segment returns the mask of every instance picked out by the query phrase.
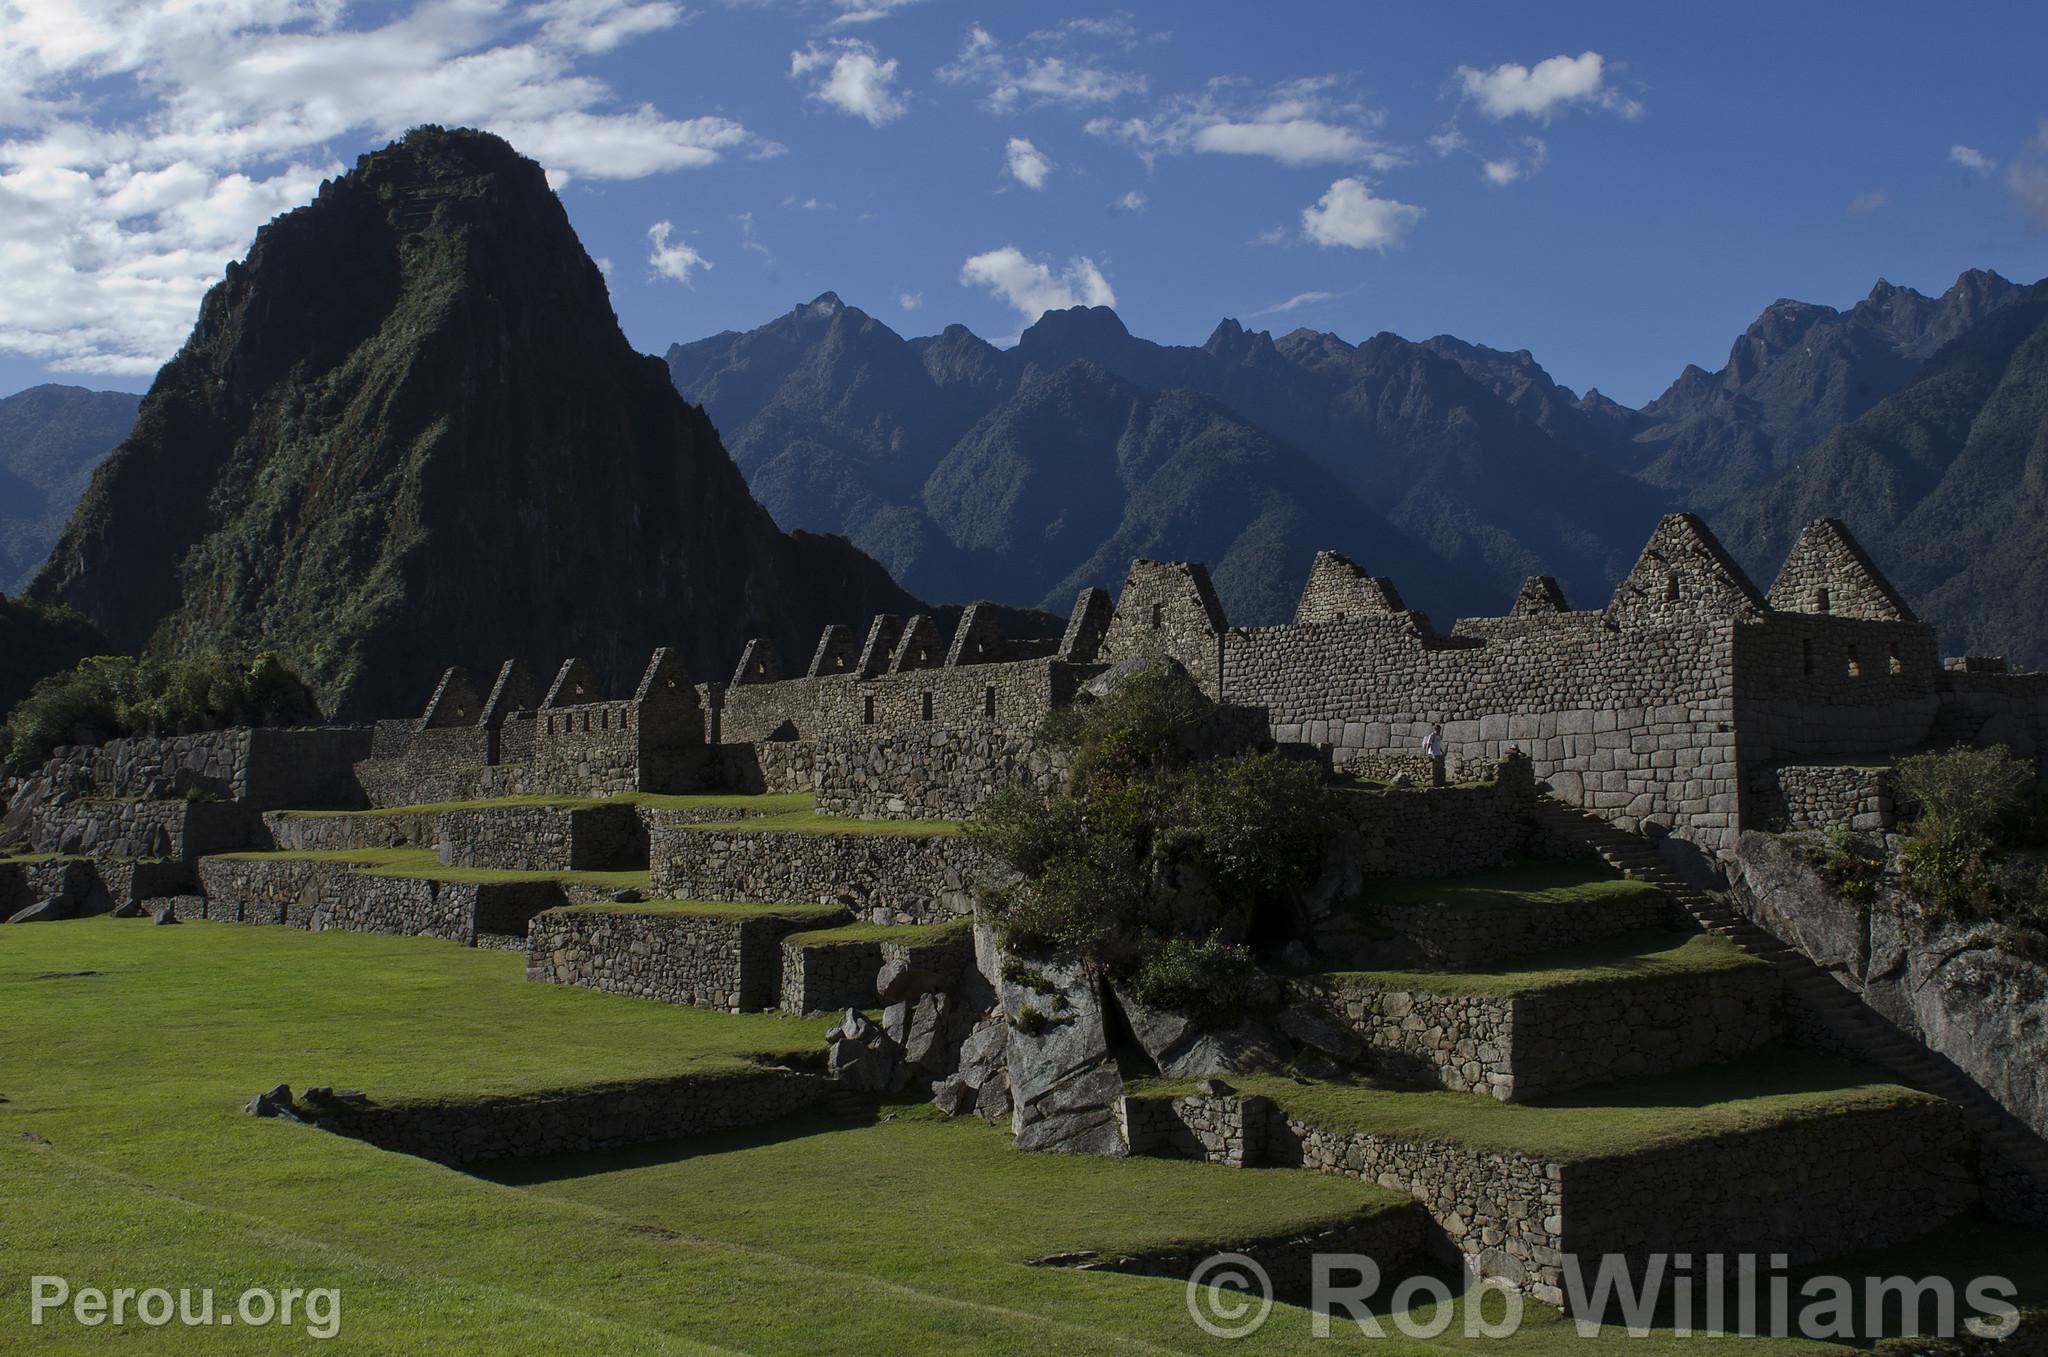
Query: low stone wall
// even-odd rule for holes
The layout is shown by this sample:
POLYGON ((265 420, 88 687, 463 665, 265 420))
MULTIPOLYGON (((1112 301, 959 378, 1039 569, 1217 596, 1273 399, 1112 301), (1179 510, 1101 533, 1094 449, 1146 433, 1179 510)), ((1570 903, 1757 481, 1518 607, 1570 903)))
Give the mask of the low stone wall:
POLYGON ((1682 1147, 1568 1164, 1562 1174, 1566 1249, 1589 1261, 1611 1252, 1641 1261, 1653 1253, 1785 1253, 1793 1265, 1909 1241, 1929 1232, 1976 1204, 1975 1153, 1957 1108, 1929 1100, 1899 1108, 1832 1115, 1688 1143, 1682 1147))
POLYGON ((1440 788, 1426 786, 1387 789, 1341 788, 1334 795, 1334 831, 1345 840, 1341 852, 1358 879, 1452 875, 1495 866, 1525 853, 1531 834, 1536 794, 1532 766, 1527 759, 1515 755, 1488 769, 1488 781, 1440 788))
POLYGON ((519 805, 440 812, 435 818, 437 856, 446 866, 524 871, 595 871, 635 869, 647 865, 647 831, 633 805, 579 806, 519 805))
POLYGON ((348 851, 362 849, 409 846, 431 847, 435 842, 435 814, 311 815, 288 812, 267 812, 261 818, 270 846, 280 851, 348 851))
POLYGON ((555 910, 535 916, 529 931, 527 978, 532 981, 574 985, 665 1002, 738 1012, 776 1008, 783 971, 783 937, 800 929, 824 927, 829 920, 798 921, 776 916, 746 917, 645 912, 622 906, 555 910))
POLYGON ((255 819, 243 806, 221 801, 176 799, 138 800, 83 798, 37 805, 30 811, 26 830, 35 852, 139 858, 167 858, 191 861, 208 854, 234 851, 252 846, 259 832, 255 819))
POLYGON ((875 923, 920 924, 965 917, 972 912, 970 886, 988 868, 986 855, 966 836, 656 828, 650 832, 650 858, 654 891, 670 898, 768 903, 813 902, 842 904, 862 918, 875 923))
POLYGON ((233 728, 178 736, 135 736, 92 746, 60 746, 25 784, 22 798, 39 803, 63 791, 89 791, 108 798, 156 801, 199 795, 237 802, 257 810, 289 806, 350 807, 363 804, 362 793, 350 769, 371 752, 372 734, 370 727, 233 728))
POLYGON ((1777 831, 1823 831, 1846 830, 1875 835, 1889 834, 1899 825, 1899 806, 1895 780, 1890 769, 1827 765, 1792 765, 1762 768, 1752 775, 1745 807, 1745 822, 1753 828, 1777 831))
POLYGON ((786 938, 782 943, 780 1005, 785 1011, 799 1015, 830 1012, 850 1008, 870 1009, 877 1001, 876 979, 883 963, 882 947, 879 941, 808 941, 786 938))
POLYGON ((96 916, 127 905, 162 899, 191 888, 192 868, 186 863, 165 861, 67 858, 61 857, 0 864, 0 920, 51 898, 64 902, 69 917, 96 916))
POLYGON ((810 792, 816 789, 817 765, 817 743, 811 739, 728 743, 710 747, 713 761, 704 784, 704 790, 726 790, 738 793, 785 793, 810 792))
POLYGON ((1550 1305, 1564 1306, 1565 1255, 1576 1252, 1590 1275, 1606 1252, 1626 1256, 1639 1279, 1650 1252, 1786 1253, 1792 1266, 1900 1242, 1932 1231, 1975 1201, 1970 1146, 1955 1108, 1937 1101, 1810 1118, 1635 1154, 1579 1162, 1318 1127, 1287 1116, 1264 1097, 1228 1095, 1124 1100, 1119 1115, 1133 1153, 1164 1153, 1234 1164, 1273 1163, 1361 1179, 1414 1195, 1478 1275, 1497 1278, 1550 1305))
POLYGON ((1783 1029, 1779 982, 1773 969, 1759 965, 1712 972, 1567 986, 1510 995, 1383 987, 1368 976, 1335 976, 1300 997, 1317 999, 1364 1041, 1375 1057, 1375 1071, 1392 1078, 1458 1091, 1487 1093, 1503 1101, 1523 1101, 1625 1078, 1675 1071, 1745 1053, 1777 1039, 1783 1029))
MULTIPOLYGON (((1430 787, 1434 776, 1433 761, 1424 754, 1363 749, 1336 765, 1339 771, 1362 779, 1390 784, 1402 779, 1415 787, 1430 787)), ((1494 775, 1494 760, 1446 753, 1446 779, 1454 783, 1491 781, 1494 775)))
POLYGON ((367 875, 342 862, 320 860, 208 858, 198 865, 208 918, 306 928, 436 938, 473 946, 481 934, 524 936, 528 918, 565 903, 564 887, 552 881, 478 883, 367 875))
POLYGON ((759 1124, 802 1109, 820 1099, 830 1085, 823 1076, 786 1069, 767 1069, 718 1077, 688 1076, 596 1088, 447 1103, 413 1103, 355 1108, 339 1102, 308 1106, 326 1129, 394 1151, 453 1166, 653 1144, 759 1124))
POLYGON ((1021 784, 1050 788, 1063 780, 1072 765, 1069 751, 1042 748, 1029 733, 995 730, 932 730, 880 735, 872 739, 835 739, 819 744, 816 783, 820 813, 875 819, 963 819, 973 817, 990 796, 1004 787, 1021 784))

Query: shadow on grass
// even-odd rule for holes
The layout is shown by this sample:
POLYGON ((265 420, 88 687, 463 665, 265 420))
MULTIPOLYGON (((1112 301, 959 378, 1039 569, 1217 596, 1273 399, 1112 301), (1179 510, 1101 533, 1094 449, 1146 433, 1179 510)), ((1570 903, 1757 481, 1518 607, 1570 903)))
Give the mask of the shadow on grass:
POLYGON ((815 1136, 866 1128, 894 1119, 937 1119, 928 1102, 907 1098, 888 1098, 833 1090, 817 1103, 789 1115, 750 1126, 672 1141, 622 1149, 573 1153, 503 1161, 467 1166, 466 1173, 505 1186, 525 1187, 658 1166, 815 1136))

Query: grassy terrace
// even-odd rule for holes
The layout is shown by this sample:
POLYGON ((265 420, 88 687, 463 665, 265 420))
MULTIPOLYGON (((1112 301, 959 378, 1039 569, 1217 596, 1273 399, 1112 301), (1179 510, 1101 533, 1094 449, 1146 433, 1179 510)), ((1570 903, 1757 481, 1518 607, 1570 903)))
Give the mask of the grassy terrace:
POLYGON ((838 905, 816 904, 764 904, 705 901, 650 900, 630 903, 609 902, 558 907, 544 912, 551 914, 569 914, 634 915, 717 919, 737 922, 752 919, 778 919, 802 925, 828 925, 847 918, 846 910, 838 905))
POLYGON ((707 832, 861 834, 883 836, 928 837, 960 834, 963 822, 938 820, 871 820, 813 814, 807 810, 788 813, 731 821, 706 821, 681 824, 674 827, 683 832, 707 832))
MULTIPOLYGON (((1893 1083, 1881 1072, 1853 1063, 1788 1049, 1768 1049, 1736 1062, 1603 1086, 1535 1103, 1509 1104, 1458 1092, 1418 1090, 1363 1079, 1302 1084, 1281 1076, 1236 1077, 1228 1081, 1242 1092, 1268 1096, 1291 1116, 1323 1129, 1456 1144, 1483 1151, 1515 1152, 1566 1162, 1594 1159, 1844 1112, 1879 1110, 1932 1100, 1931 1096, 1893 1083)), ((1180 1097, 1192 1091, 1195 1081, 1152 1080, 1131 1086, 1133 1094, 1180 1097)))
MULTIPOLYGON (((367 1088, 379 1100, 501 1094, 686 1072, 711 1074, 818 1048, 827 1021, 727 1014, 523 982, 520 957, 396 938, 198 923, 172 929, 100 919, 9 929, 0 956, 0 1030, 8 1033, 0 1107, 0 1351, 232 1353, 318 1347, 292 1330, 81 1328, 67 1319, 28 1328, 28 1277, 60 1274, 80 1285, 336 1287, 344 1296, 341 1351, 502 1357, 583 1352, 657 1357, 984 1354, 1367 1354, 1505 1350, 1455 1324, 1431 1343, 1366 1339, 1342 1325, 1318 1341, 1306 1312, 1282 1304, 1253 1338, 1225 1343, 1194 1330, 1179 1282, 1024 1266, 1025 1260, 1072 1249, 1124 1250, 1303 1230, 1398 1200, 1361 1183, 1291 1171, 1013 1153, 1001 1131, 911 1106, 847 1102, 764 1128, 682 1146, 533 1163, 492 1182, 303 1127, 240 1115, 242 1101, 281 1080, 367 1088)), ((1926 1245, 1846 1265, 1861 1274, 2009 1275, 2033 1298, 2048 1267, 2043 1235, 1971 1219, 1926 1245)), ((1580 1339, 1568 1322, 1532 1306, 1510 1352, 1686 1355, 1702 1342, 1661 1329, 1646 1338, 1580 1339)), ((1687 1115, 1683 1086, 1633 1085, 1623 1115, 1687 1115)), ((1840 1097, 1847 1086, 1837 1079, 1779 1077, 1775 1098, 1840 1097)), ((1457 1095, 1409 1095, 1465 1113, 1546 1114, 1457 1095)), ((1752 1339, 1729 1350, 1749 1354, 1831 1351, 1820 1345, 1752 1339)), ((1590 1135, 1609 1111, 1563 1109, 1590 1135)), ((1299 1089, 1340 1102, 1341 1090, 1299 1089)))
POLYGON ((1618 876, 1594 864, 1525 862, 1449 878, 1405 878, 1368 882, 1362 899, 1363 905, 1440 905, 1450 908, 1485 906, 1511 902, 1570 906, 1593 906, 1637 901, 1657 893, 1656 886, 1618 876))
POLYGON ((359 810, 293 810, 282 813, 296 818, 372 818, 429 814, 441 812, 529 807, 579 809, 609 805, 626 805, 662 809, 713 810, 757 810, 765 814, 782 814, 808 811, 816 802, 812 793, 763 794, 677 794, 632 793, 609 797, 564 797, 537 795, 432 803, 359 810))
POLYGON ((828 929, 791 934, 784 939, 806 947, 889 942, 913 945, 924 945, 941 942, 953 937, 964 939, 971 935, 972 923, 968 918, 921 925, 890 925, 866 923, 853 923, 828 929))
POLYGON ((1563 988, 1635 983, 1731 971, 1769 968, 1769 963, 1747 954, 1729 940, 1712 934, 1659 932, 1626 935, 1562 952, 1525 958, 1495 971, 1354 971, 1329 973, 1329 979, 1383 989, 1512 996, 1563 988))

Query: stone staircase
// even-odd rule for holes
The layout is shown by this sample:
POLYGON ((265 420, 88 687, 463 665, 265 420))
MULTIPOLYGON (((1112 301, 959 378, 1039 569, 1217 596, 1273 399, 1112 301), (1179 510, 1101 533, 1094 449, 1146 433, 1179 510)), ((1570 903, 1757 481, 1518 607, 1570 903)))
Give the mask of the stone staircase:
POLYGON ((2048 1207, 2048 1147, 1959 1069, 1889 1024, 1803 953, 1752 922, 1725 899, 1693 886, 1667 862, 1653 843, 1580 810, 1548 798, 1537 801, 1536 816, 1548 830, 1583 843, 1610 866, 1634 878, 1657 885, 1704 930, 1725 937, 1776 968, 1790 1003, 1804 1010, 1849 1053, 1884 1067, 1913 1086, 1947 1099, 1961 1108, 1991 1154, 1987 1157, 2022 1176, 2034 1202, 2022 1212, 2034 1217, 2048 1207))

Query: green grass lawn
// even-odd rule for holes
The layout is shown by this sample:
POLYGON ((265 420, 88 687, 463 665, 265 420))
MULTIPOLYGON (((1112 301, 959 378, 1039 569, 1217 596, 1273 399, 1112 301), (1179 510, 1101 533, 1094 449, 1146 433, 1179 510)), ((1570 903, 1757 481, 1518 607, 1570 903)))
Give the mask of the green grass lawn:
MULTIPOLYGON (((1411 1089, 1361 1078, 1300 1083, 1282 1076, 1235 1076, 1227 1081, 1241 1092, 1270 1097, 1292 1116, 1326 1129, 1453 1143, 1484 1151, 1510 1151, 1562 1162, 1584 1160, 1848 1111, 1888 1109, 1932 1096, 1895 1084, 1877 1070, 1842 1060, 1789 1049, 1769 1048, 1738 1061, 1583 1090, 1534 1103, 1504 1103, 1462 1092, 1411 1089)), ((1179 1096, 1192 1090, 1193 1080, 1151 1080, 1132 1085, 1132 1093, 1179 1096)))
POLYGON ((669 809, 726 810, 758 811, 763 814, 784 814, 808 811, 816 804, 812 793, 743 794, 684 794, 630 793, 609 797, 563 797, 544 795, 527 795, 488 799, 441 802, 359 810, 294 810, 283 813, 294 818, 373 818, 457 811, 528 807, 578 809, 607 805, 627 805, 669 809))
POLYGON ((1385 989, 1509 997, 1563 988, 1633 984, 1723 972, 1769 969, 1769 963, 1748 954, 1729 940, 1712 934, 1659 931, 1605 939, 1576 948, 1524 958, 1495 970, 1422 971, 1353 971, 1328 973, 1331 980, 1385 989))
POLYGON ((827 904, 763 904, 711 901, 649 900, 630 903, 611 902, 564 906, 544 912, 550 914, 645 915, 650 916, 708 918, 736 921, 752 919, 779 919, 803 925, 830 925, 847 918, 844 907, 827 904))
MULTIPOLYGON (((1397 1354, 1502 1348, 1454 1328, 1435 1342, 1312 1337, 1308 1314, 1284 1304, 1251 1340, 1209 1340, 1191 1325, 1181 1283, 1024 1265, 1044 1253, 1256 1236, 1331 1221, 1398 1200, 1362 1183, 1283 1170, 1016 1154, 1000 1131, 906 1105, 840 1102, 773 1126, 674 1147, 529 1164, 492 1181, 238 1109, 251 1094, 279 1082, 362 1087, 381 1101, 492 1095, 683 1073, 714 1074, 818 1049, 827 1021, 716 1013, 522 981, 522 958, 423 940, 216 924, 170 928, 100 918, 4 930, 0 965, 0 1351, 232 1353, 322 1348, 306 1336, 274 1329, 83 1329, 67 1318, 28 1328, 28 1278, 42 1273, 102 1287, 337 1287, 342 1293, 342 1337, 326 1350, 370 1354, 877 1357, 899 1354, 1397 1354)), ((2007 1275, 2038 1276, 2048 1255, 2036 1235, 1976 1224, 1944 1253, 1897 1251, 1883 1260, 1891 1271, 1991 1257, 2007 1275)), ((1531 1306, 1513 1352, 1696 1352, 1698 1338, 1580 1339, 1568 1322, 1531 1306)), ((1821 1348, 1758 1340, 1729 1350, 1773 1354, 1821 1348)))
POLYGON ((1403 878, 1367 882, 1361 897, 1363 905, 1441 905, 1452 908, 1480 906, 1511 902, 1572 906, 1593 906, 1637 901, 1657 893, 1655 885, 1621 877, 1599 865, 1557 862, 1524 862, 1447 878, 1403 878))
POLYGON ((971 936, 972 922, 966 918, 921 925, 891 925, 856 922, 830 928, 788 935, 784 940, 804 946, 825 946, 888 942, 922 946, 941 942, 954 937, 964 940, 971 936))
POLYGON ((681 824, 674 827, 685 832, 796 832, 920 837, 954 835, 962 832, 962 822, 942 820, 872 820, 814 814, 806 810, 789 813, 732 821, 707 821, 681 824))

